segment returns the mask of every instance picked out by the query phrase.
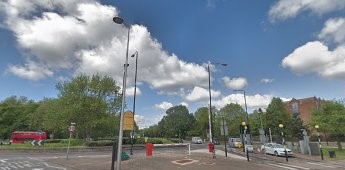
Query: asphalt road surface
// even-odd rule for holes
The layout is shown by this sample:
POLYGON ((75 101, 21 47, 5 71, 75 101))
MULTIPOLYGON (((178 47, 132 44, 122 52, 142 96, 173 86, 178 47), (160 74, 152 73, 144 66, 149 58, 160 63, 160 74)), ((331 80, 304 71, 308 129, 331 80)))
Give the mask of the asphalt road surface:
MULTIPOLYGON (((257 153, 250 155, 250 162, 248 162, 241 149, 231 149, 228 153, 228 157, 225 158, 224 145, 216 145, 216 159, 213 159, 212 153, 208 153, 208 144, 191 144, 191 154, 188 156, 188 147, 154 148, 153 157, 147 157, 145 148, 134 150, 134 155, 132 155, 128 161, 122 161, 121 166, 123 170, 138 169, 148 170, 155 169, 160 170, 162 169, 167 170, 184 169, 193 170, 226 169, 243 170, 247 169, 264 170, 322 170, 335 169, 344 170, 345 166, 333 162, 309 160, 296 157, 289 158, 289 162, 286 162, 284 157, 278 157, 257 153)), ((101 151, 78 152, 72 151, 67 161, 65 152, 47 151, 42 152, 32 151, 21 152, 12 150, 0 150, 0 170, 85 170, 89 169, 95 170, 110 169, 111 161, 111 150, 101 151)), ((128 153, 130 151, 124 150, 128 153)))

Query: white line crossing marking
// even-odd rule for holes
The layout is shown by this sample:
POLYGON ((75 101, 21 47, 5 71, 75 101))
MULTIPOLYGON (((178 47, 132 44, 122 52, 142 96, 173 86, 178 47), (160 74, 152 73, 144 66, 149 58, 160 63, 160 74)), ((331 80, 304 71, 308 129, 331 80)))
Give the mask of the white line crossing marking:
POLYGON ((66 168, 60 167, 51 166, 47 163, 44 162, 43 164, 44 164, 48 167, 50 167, 58 169, 66 170, 66 168))
POLYGON ((0 159, 0 162, 4 163, 7 162, 8 159, 0 159))
POLYGON ((279 165, 275 164, 268 163, 268 165, 275 166, 281 168, 283 168, 291 170, 298 170, 298 169, 290 167, 284 166, 279 165))
POLYGON ((330 168, 337 168, 335 166, 322 164, 318 163, 309 162, 305 162, 312 165, 316 165, 325 167, 330 168))
POLYGON ((317 162, 320 164, 325 165, 332 166, 340 168, 343 168, 345 166, 336 165, 323 163, 321 162, 317 162))
POLYGON ((280 165, 288 166, 292 167, 306 170, 310 170, 310 168, 303 167, 294 165, 286 164, 280 163, 276 163, 280 165))

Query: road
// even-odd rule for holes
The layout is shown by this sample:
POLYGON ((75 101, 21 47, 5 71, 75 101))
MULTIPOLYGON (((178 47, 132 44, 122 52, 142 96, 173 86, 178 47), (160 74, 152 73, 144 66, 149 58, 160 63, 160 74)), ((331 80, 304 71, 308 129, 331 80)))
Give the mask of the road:
MULTIPOLYGON (((188 155, 188 147, 158 148, 154 148, 153 157, 147 157, 145 149, 140 149, 134 150, 134 154, 129 161, 122 161, 122 169, 170 169, 189 169, 194 170, 225 169, 235 169, 275 170, 281 169, 292 170, 312 170, 345 169, 345 166, 329 162, 323 161, 323 162, 312 160, 297 158, 290 158, 288 163, 284 157, 278 157, 256 153, 250 155, 250 162, 245 158, 242 150, 238 149, 234 149, 230 150, 226 159, 223 145, 216 145, 216 159, 212 159, 212 154, 208 152, 208 144, 191 144, 191 155, 188 155)), ((0 150, 0 170, 59 170, 110 169, 111 161, 111 151, 73 152, 73 149, 67 161, 65 152, 23 152, 0 150)))

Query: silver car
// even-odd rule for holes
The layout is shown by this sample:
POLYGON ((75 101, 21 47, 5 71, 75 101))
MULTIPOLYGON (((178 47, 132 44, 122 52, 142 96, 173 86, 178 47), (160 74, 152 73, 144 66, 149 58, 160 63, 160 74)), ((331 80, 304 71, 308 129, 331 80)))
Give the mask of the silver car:
POLYGON ((263 145, 262 150, 264 150, 265 154, 269 154, 277 156, 285 156, 285 149, 286 149, 288 157, 289 156, 293 156, 293 152, 289 149, 284 147, 283 145, 275 143, 267 143, 263 145))

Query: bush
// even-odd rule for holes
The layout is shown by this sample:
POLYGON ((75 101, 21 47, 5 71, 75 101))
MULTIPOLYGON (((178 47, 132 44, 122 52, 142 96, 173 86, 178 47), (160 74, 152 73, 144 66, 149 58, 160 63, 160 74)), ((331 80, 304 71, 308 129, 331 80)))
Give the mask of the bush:
POLYGON ((45 142, 43 143, 59 143, 63 140, 61 139, 48 139, 43 141, 45 142))
MULTIPOLYGON (((85 143, 84 140, 80 139, 71 139, 70 141, 70 145, 73 146, 85 145, 83 144, 85 143)), ((69 140, 70 139, 60 139, 60 143, 64 144, 68 144, 69 140)))
POLYGON ((113 145, 113 141, 109 140, 100 140, 96 141, 88 141, 84 144, 86 144, 86 146, 90 147, 94 147, 107 146, 111 146, 113 145))

